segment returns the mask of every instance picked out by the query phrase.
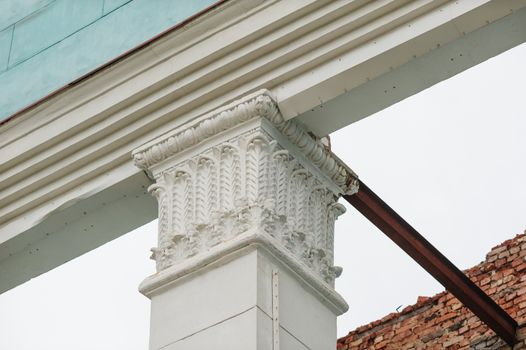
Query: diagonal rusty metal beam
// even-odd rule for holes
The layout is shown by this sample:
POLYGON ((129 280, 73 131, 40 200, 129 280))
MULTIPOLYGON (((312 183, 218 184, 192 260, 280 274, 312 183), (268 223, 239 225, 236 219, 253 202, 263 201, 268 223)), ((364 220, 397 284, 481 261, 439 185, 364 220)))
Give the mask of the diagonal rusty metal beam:
POLYGON ((358 192, 352 195, 344 195, 343 197, 401 248, 477 316, 500 337, 511 346, 515 345, 517 324, 514 319, 486 294, 449 260, 362 182, 358 180, 359 184, 358 192))

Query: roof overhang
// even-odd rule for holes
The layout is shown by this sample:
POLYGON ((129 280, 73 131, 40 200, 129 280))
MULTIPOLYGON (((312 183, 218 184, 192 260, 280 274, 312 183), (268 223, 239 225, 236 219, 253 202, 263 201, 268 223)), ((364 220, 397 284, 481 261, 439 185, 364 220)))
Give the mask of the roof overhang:
POLYGON ((0 127, 0 293, 155 218, 155 202, 143 193, 150 180, 133 165, 130 154, 134 148, 189 121, 253 91, 266 88, 275 96, 284 117, 288 119, 297 117, 317 134, 324 135, 373 113, 514 46, 526 41, 526 0, 459 1, 430 0, 424 1, 286 1, 230 0, 75 83, 14 117, 0 127), (100 210, 110 202, 112 210, 100 210))

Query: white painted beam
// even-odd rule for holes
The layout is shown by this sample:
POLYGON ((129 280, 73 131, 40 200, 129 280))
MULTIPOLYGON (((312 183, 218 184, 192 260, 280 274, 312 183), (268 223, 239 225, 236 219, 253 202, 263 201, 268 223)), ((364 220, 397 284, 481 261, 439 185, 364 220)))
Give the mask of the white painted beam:
MULTIPOLYGON (((482 27, 472 32, 464 33, 454 40, 445 43, 435 32, 428 33, 419 38, 418 42, 431 47, 430 52, 420 55, 414 49, 415 43, 401 45, 386 52, 386 57, 403 57, 405 51, 417 56, 405 61, 388 61, 379 56, 358 65, 347 72, 340 79, 344 87, 339 87, 341 93, 334 98, 325 94, 332 89, 321 86, 317 95, 320 104, 298 116, 301 121, 307 125, 318 135, 326 135, 370 115, 459 73, 511 48, 526 42, 526 8, 523 8, 488 25, 482 27), (372 74, 378 74, 377 78, 371 79, 372 74), (358 85, 353 82, 362 79, 358 85)), ((447 24, 435 30, 447 31, 447 24)), ((307 93, 304 98, 309 98, 307 93)), ((492 18, 488 15, 488 21, 492 18)))
MULTIPOLYGON (((0 251, 2 255, 0 269, 14 271, 17 264, 27 267, 19 270, 20 276, 6 281, 2 290, 10 288, 151 219, 152 202, 137 202, 136 211, 145 212, 144 217, 131 212, 122 217, 122 227, 99 225, 93 231, 99 242, 91 246, 68 230, 55 229, 46 239, 37 228, 44 222, 57 222, 67 209, 81 213, 91 198, 102 192, 113 191, 120 183, 134 193, 136 176, 143 176, 131 163, 131 151, 140 145, 253 91, 265 88, 273 92, 285 119, 300 117, 307 127, 322 135, 353 122, 442 80, 526 40, 524 26, 526 0, 485 0, 461 1, 427 0, 331 1, 299 0, 282 1, 232 0, 211 12, 86 78, 0 126, 0 251), (15 263, 12 247, 22 242, 31 246, 52 241, 52 235, 71 235, 64 257, 51 262, 41 254, 15 263)), ((95 215, 90 221, 99 221, 95 215)))
POLYGON ((86 198, 68 207, 51 213, 43 221, 0 244, 0 293, 10 289, 54 268, 130 231, 153 220, 157 217, 157 205, 155 201, 145 190, 152 182, 140 172, 126 180, 86 198))

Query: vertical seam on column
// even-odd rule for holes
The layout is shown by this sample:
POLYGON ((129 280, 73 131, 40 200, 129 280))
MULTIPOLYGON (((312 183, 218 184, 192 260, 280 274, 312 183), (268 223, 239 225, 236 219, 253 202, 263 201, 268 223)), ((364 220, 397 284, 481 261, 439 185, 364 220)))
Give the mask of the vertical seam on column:
POLYGON ((280 326, 279 321, 279 270, 272 270, 272 326, 273 350, 279 350, 279 330, 280 326))

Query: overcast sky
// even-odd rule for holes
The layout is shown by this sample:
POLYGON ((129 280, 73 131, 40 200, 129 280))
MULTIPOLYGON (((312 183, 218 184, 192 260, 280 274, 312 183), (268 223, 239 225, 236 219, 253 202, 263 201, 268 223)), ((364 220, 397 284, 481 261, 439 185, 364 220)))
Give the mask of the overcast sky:
MULTIPOLYGON (((332 139, 333 151, 355 170, 363 181, 459 267, 466 268, 482 261, 491 247, 524 231, 526 223, 526 46, 524 44, 333 134, 332 139)), ((141 280, 155 270, 149 258, 149 248, 156 244, 156 221, 128 234, 12 290, 0 295, 0 349, 18 350, 35 349, 71 350, 147 349, 149 326, 149 300, 136 290, 141 280)), ((442 290, 441 286, 357 212, 347 206, 349 210, 336 223, 336 263, 344 268, 343 274, 337 281, 337 289, 351 306, 349 312, 339 318, 338 335, 342 336, 355 327, 381 317, 403 306, 414 303, 419 295, 432 295, 442 290)))

